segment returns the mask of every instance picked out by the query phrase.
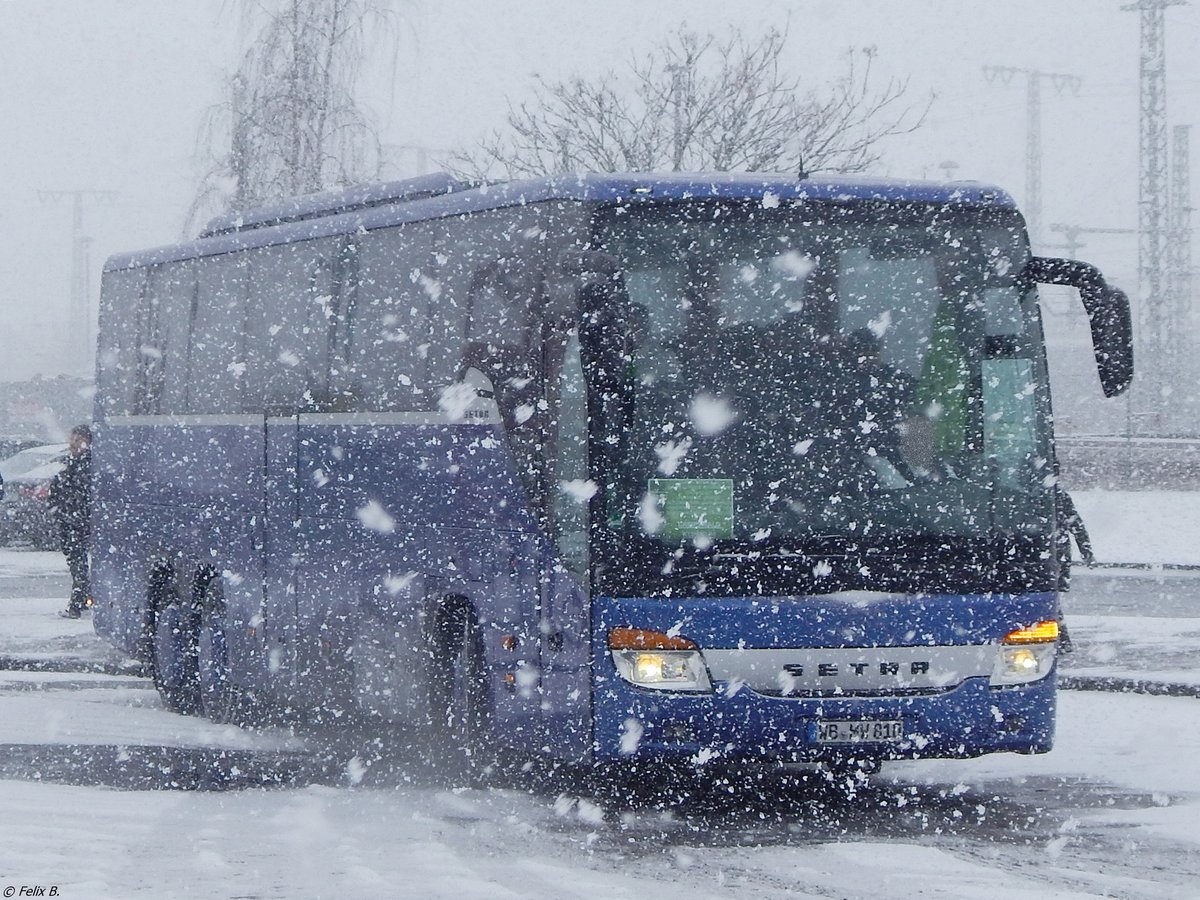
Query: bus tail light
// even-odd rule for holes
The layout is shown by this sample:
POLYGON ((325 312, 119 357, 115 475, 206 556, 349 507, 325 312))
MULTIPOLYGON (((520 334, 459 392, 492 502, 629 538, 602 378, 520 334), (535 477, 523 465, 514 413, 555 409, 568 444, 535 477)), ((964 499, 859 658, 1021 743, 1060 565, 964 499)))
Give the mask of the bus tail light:
POLYGON ((622 627, 611 629, 608 635, 608 644, 617 673, 626 681, 639 687, 662 691, 693 692, 712 692, 712 687, 703 655, 695 643, 689 639, 649 630, 622 627))
POLYGON ((1012 630, 1004 639, 999 649, 990 682, 994 686, 1006 686, 1031 683, 1048 675, 1054 663, 1060 630, 1056 620, 1045 620, 1030 626, 1012 630))

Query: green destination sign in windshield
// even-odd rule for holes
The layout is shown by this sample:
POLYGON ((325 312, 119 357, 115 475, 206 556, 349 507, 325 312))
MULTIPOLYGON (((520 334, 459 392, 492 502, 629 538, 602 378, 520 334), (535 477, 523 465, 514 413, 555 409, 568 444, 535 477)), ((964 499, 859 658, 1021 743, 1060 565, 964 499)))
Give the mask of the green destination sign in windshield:
POLYGON ((733 479, 649 479, 647 490, 657 498, 658 509, 664 520, 659 535, 667 540, 695 538, 726 539, 733 537, 733 479))

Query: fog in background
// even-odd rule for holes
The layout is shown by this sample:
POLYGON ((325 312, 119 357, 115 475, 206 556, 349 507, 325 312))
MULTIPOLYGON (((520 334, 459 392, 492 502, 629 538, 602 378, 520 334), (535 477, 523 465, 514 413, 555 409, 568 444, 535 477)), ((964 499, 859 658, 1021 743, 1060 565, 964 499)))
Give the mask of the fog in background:
MULTIPOLYGON (((1139 18, 1115 0, 907 0, 760 0, 751 4, 712 0, 609 0, 604 4, 515 0, 501 4, 450 0, 396 0, 389 32, 373 44, 359 96, 386 144, 385 178, 407 177, 435 167, 438 155, 469 146, 502 124, 509 105, 531 97, 535 72, 551 80, 616 70, 679 24, 722 35, 734 24, 752 36, 770 26, 788 28, 790 68, 813 86, 841 75, 848 49, 875 46, 877 79, 910 78, 908 100, 918 106, 937 94, 923 128, 885 144, 885 159, 875 174, 904 178, 960 178, 995 182, 1024 201, 1026 156, 1026 79, 986 79, 984 66, 1004 66, 1079 76, 1078 93, 1042 80, 1043 222, 1114 228, 1137 227, 1139 18)), ((178 241, 207 158, 197 151, 204 113, 221 100, 225 80, 258 28, 231 0, 0 0, 0 172, 0 381, 89 372, 92 361, 66 359, 73 232, 73 191, 80 191, 89 260, 89 294, 94 319, 103 260, 111 253, 178 241)), ((1200 106, 1200 5, 1167 9, 1168 114, 1172 125, 1191 123, 1200 106)), ((1136 297, 1136 236, 1084 234, 1081 254, 1136 297)), ((1080 318, 1066 313, 1067 297, 1049 295, 1048 330, 1061 359, 1087 360, 1080 318)), ((1070 426, 1073 413, 1060 405, 1060 423, 1070 426)), ((1200 155, 1192 150, 1193 184, 1200 155)))

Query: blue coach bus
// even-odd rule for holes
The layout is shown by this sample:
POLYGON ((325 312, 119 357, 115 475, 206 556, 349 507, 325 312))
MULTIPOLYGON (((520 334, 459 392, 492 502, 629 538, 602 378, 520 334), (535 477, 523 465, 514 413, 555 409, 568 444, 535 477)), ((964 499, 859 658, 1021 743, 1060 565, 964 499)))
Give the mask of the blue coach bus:
POLYGON ((350 712, 427 725, 448 750, 467 761, 502 748, 569 761, 807 764, 1050 750, 1053 741, 1061 554, 1057 477, 1037 283, 1074 284, 1088 310, 1103 393, 1118 395, 1133 377, 1128 301, 1087 264, 1031 256, 1022 220, 1009 195, 990 186, 749 175, 634 174, 471 185, 440 175, 322 195, 212 222, 195 242, 110 258, 103 277, 95 435, 94 615, 97 632, 146 662, 168 707, 228 720, 268 706, 300 716, 350 712))

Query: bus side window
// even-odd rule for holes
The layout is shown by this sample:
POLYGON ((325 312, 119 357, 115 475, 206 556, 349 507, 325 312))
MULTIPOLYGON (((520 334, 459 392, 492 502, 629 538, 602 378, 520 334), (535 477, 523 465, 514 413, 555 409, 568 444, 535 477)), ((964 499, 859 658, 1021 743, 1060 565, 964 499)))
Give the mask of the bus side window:
MULTIPOLYGON (((530 207, 501 210, 437 223, 431 276, 438 292, 430 305, 430 352, 428 375, 435 402, 443 389, 460 380, 468 369, 477 368, 492 384, 515 467, 534 513, 543 527, 548 527, 553 493, 550 465, 550 402, 547 383, 546 310, 555 283, 561 280, 556 263, 560 249, 578 239, 577 227, 585 220, 568 207, 548 211, 530 207), (438 354, 437 347, 452 348, 452 357, 438 354)), ((563 296, 569 307, 575 308, 574 296, 563 296)))
POLYGON ((467 295, 466 339, 461 363, 462 372, 475 367, 493 384, 495 398, 519 475, 535 514, 544 519, 547 512, 548 491, 544 435, 548 419, 540 362, 533 348, 533 310, 539 303, 541 294, 540 273, 520 270, 521 262, 492 260, 476 268, 467 295))
POLYGON ((542 292, 540 272, 523 270, 527 261, 492 260, 476 269, 467 292, 466 344, 462 361, 463 368, 474 366, 485 372, 495 385, 497 400, 510 428, 520 426, 528 417, 518 420, 516 409, 524 396, 528 400, 531 386, 536 392, 537 373, 532 349, 534 309, 539 307, 542 292))
POLYGON ((135 379, 132 411, 138 415, 157 414, 160 375, 162 370, 161 343, 159 336, 160 313, 159 309, 160 299, 156 291, 156 284, 161 266, 149 271, 148 282, 138 305, 136 334, 135 379))
MULTIPOLYGON (((495 357, 493 366, 515 364, 526 367, 535 324, 540 315, 541 289, 541 265, 537 259, 542 237, 535 211, 519 209, 501 211, 438 223, 439 233, 435 236, 433 278, 438 293, 431 305, 430 328, 429 380, 435 393, 457 380, 466 368, 474 364, 496 382, 496 373, 486 368, 486 357, 495 357), (460 353, 447 348, 466 348, 460 353)), ((524 374, 513 373, 517 379, 526 378, 524 374)))
POLYGON ((199 414, 225 414, 242 411, 243 387, 248 366, 245 343, 247 331, 248 283, 248 261, 246 252, 205 258, 199 268, 196 314, 193 323, 189 355, 189 383, 203 387, 189 397, 188 412, 199 414))
POLYGON ((101 337, 98 393, 102 400, 102 412, 107 416, 129 415, 135 410, 135 393, 140 362, 138 318, 146 287, 147 273, 146 269, 128 269, 104 273, 100 314, 101 325, 100 330, 101 337))
POLYGON ((416 410, 428 406, 426 360, 429 350, 429 306, 441 292, 428 273, 433 241, 427 228, 414 225, 374 231, 359 239, 357 280, 352 303, 342 306, 348 320, 343 351, 345 370, 332 386, 335 393, 345 396, 356 410, 416 410))
POLYGON ((262 360, 263 370, 254 374, 253 396, 268 413, 291 414, 316 402, 326 381, 326 375, 333 288, 329 260, 334 244, 329 239, 270 247, 255 252, 252 264, 255 270, 254 282, 258 287, 253 333, 260 350, 256 355, 262 360))
POLYGON ((196 301, 196 282, 194 265, 190 260, 163 264, 152 269, 144 301, 145 309, 139 343, 140 362, 138 384, 138 411, 144 414, 178 414, 186 411, 188 402, 189 334, 196 301))

